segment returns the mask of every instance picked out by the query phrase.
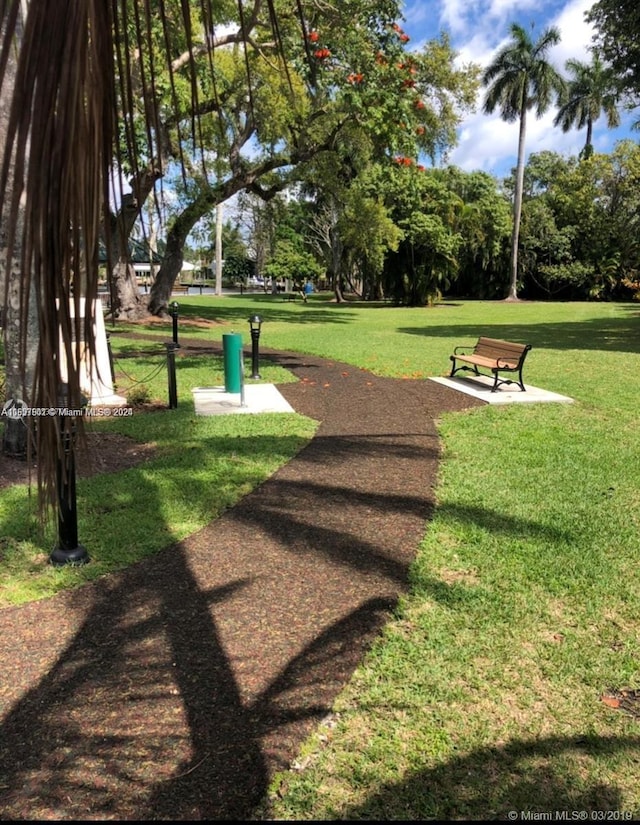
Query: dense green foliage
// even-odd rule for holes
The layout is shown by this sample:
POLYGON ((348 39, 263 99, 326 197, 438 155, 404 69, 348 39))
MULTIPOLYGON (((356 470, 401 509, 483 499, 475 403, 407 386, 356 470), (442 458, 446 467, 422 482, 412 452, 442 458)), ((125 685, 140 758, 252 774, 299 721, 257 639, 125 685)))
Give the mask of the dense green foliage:
MULTIPOLYGON (((349 291, 368 300, 386 299, 402 305, 423 306, 443 296, 488 299, 504 298, 509 282, 509 242, 512 224, 510 193, 515 181, 507 178, 502 189, 494 177, 483 172, 465 172, 456 167, 430 168, 399 164, 389 167, 369 163, 342 191, 339 210, 329 208, 323 200, 303 199, 268 210, 277 220, 273 227, 272 254, 282 262, 292 256, 292 246, 306 255, 315 250, 316 258, 329 268, 333 238, 339 238, 339 259, 349 291)), ((639 204, 640 147, 632 141, 620 141, 611 154, 596 153, 587 158, 568 158, 551 151, 531 153, 523 173, 523 199, 517 292, 526 299, 621 300, 633 298, 639 293, 640 249, 637 243, 639 204)), ((321 272, 309 263, 308 272, 321 272)))
POLYGON ((605 59, 611 66, 622 88, 631 99, 636 106, 640 100, 640 7, 635 0, 598 0, 586 14, 587 20, 593 24, 596 30, 595 40, 605 59))
POLYGON ((533 154, 528 165, 530 193, 524 202, 522 242, 522 275, 523 295, 530 298, 561 297, 565 299, 597 299, 630 298, 638 293, 638 272, 640 268, 640 249, 636 241, 639 225, 640 147, 632 141, 619 142, 611 155, 596 154, 585 160, 564 159, 553 153, 533 154))

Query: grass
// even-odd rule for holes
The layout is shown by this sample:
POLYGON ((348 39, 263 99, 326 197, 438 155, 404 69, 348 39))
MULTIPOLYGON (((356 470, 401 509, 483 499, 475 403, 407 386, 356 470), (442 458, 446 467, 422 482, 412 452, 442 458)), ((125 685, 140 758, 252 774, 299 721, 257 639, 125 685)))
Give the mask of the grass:
MULTIPOLYGON (((365 367, 380 374, 413 377, 446 374, 451 347, 474 340, 480 334, 533 343, 525 368, 525 382, 573 397, 575 403, 489 407, 444 417, 439 423, 444 452, 434 518, 428 525, 411 573, 411 590, 337 702, 331 719, 305 744, 298 769, 274 777, 268 819, 486 819, 506 817, 509 811, 619 811, 640 814, 639 720, 606 707, 598 698, 608 687, 640 687, 639 555, 640 547, 640 433, 637 423, 637 377, 640 373, 640 311, 634 305, 458 302, 420 310, 335 304, 316 294, 306 306, 253 294, 242 298, 190 298, 180 302, 181 319, 204 317, 217 324, 192 335, 217 341, 225 331, 248 331, 247 316, 257 310, 264 319, 260 344, 268 348, 301 350, 365 367)), ((291 456, 313 433, 314 424, 299 416, 244 416, 198 419, 192 414, 188 388, 220 381, 220 366, 185 361, 178 365, 180 402, 178 411, 134 416, 105 425, 158 446, 156 457, 141 469, 80 483, 81 535, 99 554, 98 562, 73 571, 52 571, 46 565, 24 488, 0 494, 0 533, 16 601, 35 598, 131 561, 120 557, 123 531, 137 521, 141 556, 198 528, 291 456), (110 495, 117 509, 102 513, 110 495)), ((115 349, 123 356, 132 345, 122 325, 111 331, 115 349)), ((127 359, 136 380, 152 365, 149 358, 127 359)), ((264 357, 260 367, 267 380, 281 380, 277 370, 264 357)), ((152 395, 166 397, 161 373, 151 383, 152 395)), ((148 329, 149 334, 166 341, 167 330, 148 329)))
MULTIPOLYGON (((135 467, 118 473, 77 480, 78 539, 89 549, 91 563, 83 567, 56 569, 49 564, 49 556, 57 540, 57 525, 52 522, 41 526, 37 517, 35 495, 30 495, 25 485, 0 491, 0 607, 23 603, 47 596, 123 568, 195 532, 224 511, 294 456, 314 434, 315 423, 297 414, 266 414, 258 416, 195 416, 191 387, 224 384, 222 358, 186 357, 177 356, 178 409, 150 412, 135 409, 130 417, 88 420, 88 432, 117 432, 138 442, 154 445, 154 457, 135 467)), ((130 390, 146 387, 150 401, 167 406, 168 400, 166 350, 162 347, 131 358, 132 347, 126 339, 113 341, 116 370, 116 390, 126 397, 130 390)), ((283 382, 293 377, 287 372, 272 365, 263 370, 265 380, 283 382)))

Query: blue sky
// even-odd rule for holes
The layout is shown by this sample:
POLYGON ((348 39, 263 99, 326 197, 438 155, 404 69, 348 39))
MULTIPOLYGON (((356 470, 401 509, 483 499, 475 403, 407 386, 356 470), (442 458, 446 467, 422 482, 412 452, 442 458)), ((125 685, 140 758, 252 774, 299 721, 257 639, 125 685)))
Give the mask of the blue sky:
MULTIPOLYGON (((565 61, 570 58, 588 61, 593 30, 584 21, 584 12, 593 5, 594 0, 408 0, 404 5, 404 29, 411 38, 411 45, 416 48, 442 31, 447 31, 462 63, 474 62, 485 68, 499 47, 509 40, 509 26, 513 21, 525 26, 534 25, 534 38, 550 25, 558 26, 562 41, 549 52, 549 58, 559 70, 564 71, 565 61)), ((518 123, 504 123, 497 114, 490 116, 481 113, 481 102, 485 91, 481 88, 476 113, 467 117, 459 130, 459 144, 449 155, 450 162, 468 171, 480 169, 499 176, 507 174, 515 166, 518 136, 518 123)), ((585 131, 572 130, 566 134, 553 125, 554 109, 541 118, 537 120, 533 112, 528 121, 526 148, 527 154, 543 150, 552 150, 564 155, 577 155, 584 145, 585 131)), ((629 134, 628 125, 639 116, 622 111, 622 126, 614 130, 607 129, 603 118, 595 125, 593 141, 596 151, 609 152, 617 141, 630 136, 637 140, 637 133, 629 134)))

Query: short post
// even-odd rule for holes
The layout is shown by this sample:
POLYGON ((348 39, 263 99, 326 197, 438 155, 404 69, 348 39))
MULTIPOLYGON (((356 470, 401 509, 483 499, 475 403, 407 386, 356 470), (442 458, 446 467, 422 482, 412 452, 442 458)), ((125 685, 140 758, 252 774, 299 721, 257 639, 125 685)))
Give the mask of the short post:
POLYGON ((168 388, 169 402, 169 409, 176 409, 178 405, 177 394, 177 387, 175 361, 175 350, 177 345, 174 342, 166 343, 167 351, 168 388))
POLYGON ((179 347, 178 336, 178 314, 179 306, 178 302, 174 300, 170 305, 169 309, 172 319, 172 334, 173 342, 177 348, 179 347))
POLYGON ((246 407, 245 393, 244 370, 243 355, 242 350, 239 350, 239 364, 240 386, 240 405, 242 409, 246 407))
POLYGON ((260 379, 261 377, 259 373, 259 341, 262 319, 259 315, 255 314, 249 318, 252 344, 252 379, 260 379))
POLYGON ((70 564, 77 565, 83 565, 90 561, 87 549, 78 543, 77 519, 76 474, 74 453, 72 441, 74 433, 64 429, 64 420, 61 416, 61 434, 63 450, 62 457, 58 457, 56 470, 58 498, 58 543, 50 555, 49 560, 53 566, 60 567, 70 564))
POLYGON ((110 367, 111 379, 113 384, 115 385, 115 371, 113 353, 111 345, 110 337, 110 333, 106 333, 107 348, 110 367))

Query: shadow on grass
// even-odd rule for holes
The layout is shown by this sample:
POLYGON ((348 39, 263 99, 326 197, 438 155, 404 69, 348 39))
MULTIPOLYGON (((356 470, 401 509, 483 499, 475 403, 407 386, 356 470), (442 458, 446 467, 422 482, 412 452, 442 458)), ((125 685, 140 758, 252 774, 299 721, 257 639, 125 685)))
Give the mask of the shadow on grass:
MULTIPOLYGON (((255 313, 259 314, 264 322, 284 322, 301 325, 312 323, 342 324, 351 322, 357 315, 358 306, 345 303, 338 304, 324 300, 306 303, 298 302, 285 302, 278 296, 258 293, 218 298, 204 298, 194 300, 192 296, 179 304, 178 327, 181 335, 187 336, 189 332, 206 332, 206 328, 195 326, 190 328, 189 322, 204 320, 214 324, 232 324, 237 327, 236 331, 245 331, 249 335, 249 316, 255 313)), ((160 334, 165 331, 171 339, 172 318, 166 317, 163 324, 157 321, 153 323, 139 323, 135 325, 137 330, 160 334)), ((112 328, 119 328, 121 324, 111 322, 112 328)))
POLYGON ((629 308, 629 311, 618 317, 594 319, 560 323, 494 324, 478 324, 476 320, 471 324, 432 324, 428 322, 423 326, 398 328, 399 333, 428 337, 457 338, 457 344, 473 344, 479 336, 483 336, 529 343, 535 348, 545 348, 561 350, 591 350, 631 352, 640 352, 640 313, 637 308, 629 308))
MULTIPOLYGON (((619 758, 626 754, 634 761, 640 741, 638 736, 605 737, 587 734, 575 737, 554 736, 533 740, 515 740, 501 747, 489 747, 476 750, 463 757, 452 759, 435 768, 412 774, 402 782, 386 784, 359 806, 345 811, 343 819, 376 821, 393 820, 516 820, 530 819, 607 820, 606 815, 590 816, 591 812, 623 812, 622 793, 615 784, 585 779, 585 758, 619 758)), ((633 812, 628 812, 629 821, 633 816, 633 812)))

